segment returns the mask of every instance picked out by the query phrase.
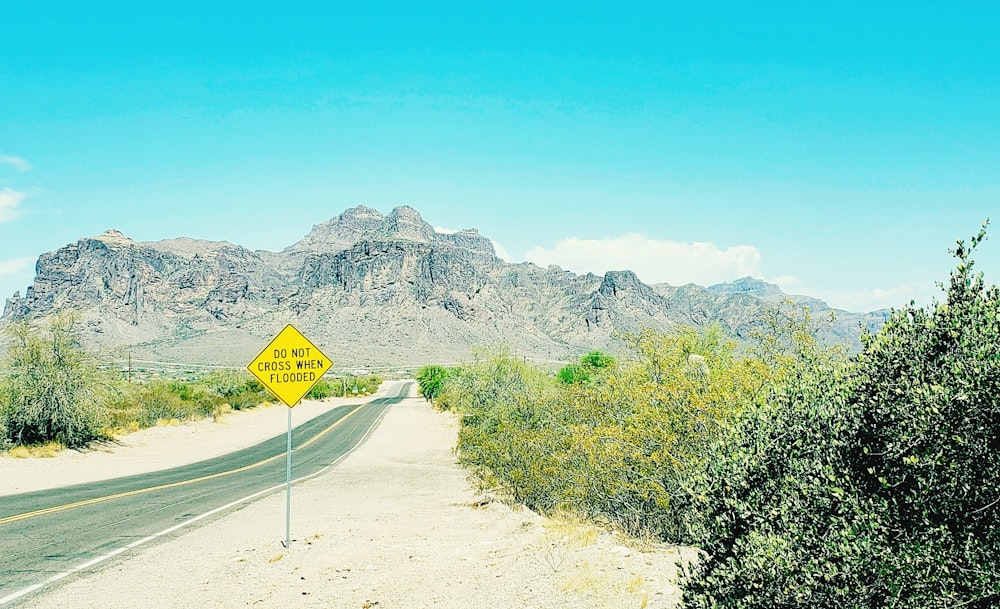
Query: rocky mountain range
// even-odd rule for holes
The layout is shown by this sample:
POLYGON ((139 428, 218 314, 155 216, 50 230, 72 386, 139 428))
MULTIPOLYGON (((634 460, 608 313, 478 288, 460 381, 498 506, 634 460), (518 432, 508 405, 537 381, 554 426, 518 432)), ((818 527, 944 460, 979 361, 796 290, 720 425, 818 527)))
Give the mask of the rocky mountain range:
MULTIPOLYGON (((235 244, 181 238, 154 242, 137 242, 112 229, 39 256, 34 283, 24 294, 7 299, 0 325, 18 320, 43 318, 65 308, 80 311, 85 344, 96 350, 152 361, 240 366, 251 360, 284 325, 291 322, 339 365, 349 367, 408 367, 430 362, 451 362, 469 358, 474 348, 505 343, 516 353, 542 360, 569 360, 590 349, 616 350, 618 333, 649 326, 663 331, 679 324, 699 326, 718 322, 732 337, 745 338, 762 323, 763 309, 786 298, 776 286, 749 278, 709 287, 643 284, 630 270, 580 275, 552 266, 545 269, 530 263, 510 264, 498 258, 490 240, 471 229, 453 233, 438 232, 411 207, 398 207, 386 216, 362 205, 314 227, 303 239, 280 252, 253 251, 235 244)), ((837 320, 823 338, 857 345, 862 328, 878 326, 884 316, 837 311, 837 320)), ((824 302, 804 297, 791 297, 816 313, 830 310, 824 302)))

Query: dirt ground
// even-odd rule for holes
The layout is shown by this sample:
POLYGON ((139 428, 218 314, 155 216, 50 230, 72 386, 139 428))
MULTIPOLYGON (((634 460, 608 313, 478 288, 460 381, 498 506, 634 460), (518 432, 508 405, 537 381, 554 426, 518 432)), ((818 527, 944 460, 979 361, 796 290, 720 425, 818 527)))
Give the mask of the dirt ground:
MULTIPOLYGON (((370 439, 329 472, 292 487, 292 548, 284 549, 285 495, 280 492, 99 566, 95 572, 71 577, 16 604, 24 608, 133 609, 260 607, 305 608, 458 608, 672 607, 677 604, 676 562, 693 558, 691 549, 637 543, 600 529, 565 519, 545 519, 525 509, 514 509, 479 496, 454 455, 457 421, 452 415, 433 411, 424 400, 412 397, 392 407, 370 439)), ((126 436, 120 444, 85 453, 69 452, 52 459, 0 459, 0 495, 176 465, 208 457, 282 433, 286 423, 284 406, 231 414, 221 425, 209 422, 159 428, 126 436)), ((303 404, 292 411, 298 421, 343 404, 336 402, 303 404)))

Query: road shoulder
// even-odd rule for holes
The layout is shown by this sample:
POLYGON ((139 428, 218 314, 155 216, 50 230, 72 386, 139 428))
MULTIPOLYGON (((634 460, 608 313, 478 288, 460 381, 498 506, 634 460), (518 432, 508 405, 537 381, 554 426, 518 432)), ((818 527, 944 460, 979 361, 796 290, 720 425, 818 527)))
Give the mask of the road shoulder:
POLYGON ((678 595, 672 583, 677 550, 659 547, 645 553, 606 532, 575 524, 547 521, 528 511, 481 501, 457 463, 453 450, 458 422, 452 415, 435 412, 422 400, 412 398, 390 408, 382 424, 366 443, 328 473, 292 488, 292 548, 287 550, 280 545, 284 535, 284 494, 276 494, 133 556, 26 600, 24 607, 74 606, 82 609, 206 607, 471 607, 671 607, 678 595))

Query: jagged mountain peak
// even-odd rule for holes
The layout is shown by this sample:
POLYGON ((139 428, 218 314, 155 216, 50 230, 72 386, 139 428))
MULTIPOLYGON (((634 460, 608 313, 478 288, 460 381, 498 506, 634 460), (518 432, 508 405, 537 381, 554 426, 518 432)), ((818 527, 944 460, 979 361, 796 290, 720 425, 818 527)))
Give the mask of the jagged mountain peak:
POLYGON ((491 241, 480 234, 477 229, 472 228, 454 232, 437 230, 423 218, 417 210, 409 206, 403 205, 395 208, 387 215, 365 206, 359 206, 349 209, 330 220, 317 225, 300 241, 286 249, 285 253, 294 255, 319 254, 331 254, 347 250, 364 241, 422 243, 442 247, 454 247, 471 252, 491 261, 497 257, 491 241))
POLYGON ((121 231, 111 228, 98 235, 91 238, 100 241, 110 245, 127 245, 135 243, 134 241, 126 236, 121 231))
POLYGON ((782 290, 778 285, 764 281, 750 276, 746 276, 730 282, 726 282, 710 286, 706 289, 717 294, 753 294, 759 296, 770 296, 781 294, 782 290))
POLYGON ((373 208, 361 205, 347 210, 332 219, 317 225, 299 242, 286 249, 286 252, 306 252, 322 253, 342 251, 361 241, 392 241, 396 240, 426 242, 434 240, 435 232, 432 226, 425 222, 417 210, 408 206, 398 206, 385 216, 373 208))
MULTIPOLYGON (((281 252, 255 252, 231 243, 180 238, 154 242, 135 242, 114 229, 40 255, 34 283, 25 295, 7 299, 1 322, 44 317, 66 307, 83 311, 87 342, 111 349, 126 345, 155 361, 207 361, 234 365, 259 351, 261 341, 292 321, 345 363, 363 356, 392 365, 402 362, 455 361, 469 355, 474 347, 505 342, 533 356, 570 359, 587 350, 613 348, 619 334, 649 327, 663 330, 678 324, 719 324, 735 337, 749 337, 777 287, 749 277, 717 286, 650 287, 629 270, 580 275, 553 265, 545 269, 529 263, 508 264, 497 258, 491 241, 476 230, 435 230, 413 207, 401 206, 384 215, 371 207, 356 206, 314 227, 301 241, 281 252)), ((857 342, 858 324, 868 318, 846 315, 833 333, 857 342)))
POLYGON ((382 236, 388 240, 401 240, 423 242, 430 242, 436 238, 436 233, 431 225, 426 222, 416 210, 408 206, 401 206, 395 208, 384 220, 382 226, 382 236))
POLYGON ((630 270, 625 270, 621 271, 609 271, 604 274, 604 285, 626 288, 636 286, 642 283, 634 272, 630 270))

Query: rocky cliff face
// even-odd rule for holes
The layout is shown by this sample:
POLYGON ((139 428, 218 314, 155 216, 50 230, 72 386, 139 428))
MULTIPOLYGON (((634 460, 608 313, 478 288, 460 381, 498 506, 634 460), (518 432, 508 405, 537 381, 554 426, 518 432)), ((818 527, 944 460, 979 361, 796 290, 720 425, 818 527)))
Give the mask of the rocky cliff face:
MULTIPOLYGON (((34 284, 23 297, 7 299, 1 323, 46 316, 66 307, 82 311, 88 343, 106 348, 125 348, 151 359, 236 365, 246 363, 285 323, 294 323, 337 362, 369 365, 407 365, 467 358, 474 347, 506 342, 519 352, 542 358, 567 358, 591 348, 613 349, 616 333, 648 326, 663 330, 677 323, 700 325, 717 322, 735 336, 748 336, 765 304, 779 297, 772 287, 749 279, 706 289, 696 286, 647 286, 630 271, 611 272, 602 277, 576 274, 554 267, 543 269, 529 263, 510 265, 497 258, 491 242, 472 229, 454 233, 438 233, 412 208, 402 206, 385 216, 370 208, 355 207, 314 228, 300 241, 281 252, 256 252, 228 243, 183 239, 138 243, 113 230, 39 256, 34 284)), ((834 336, 857 337, 859 330, 850 326, 867 320, 847 314, 834 336)))

